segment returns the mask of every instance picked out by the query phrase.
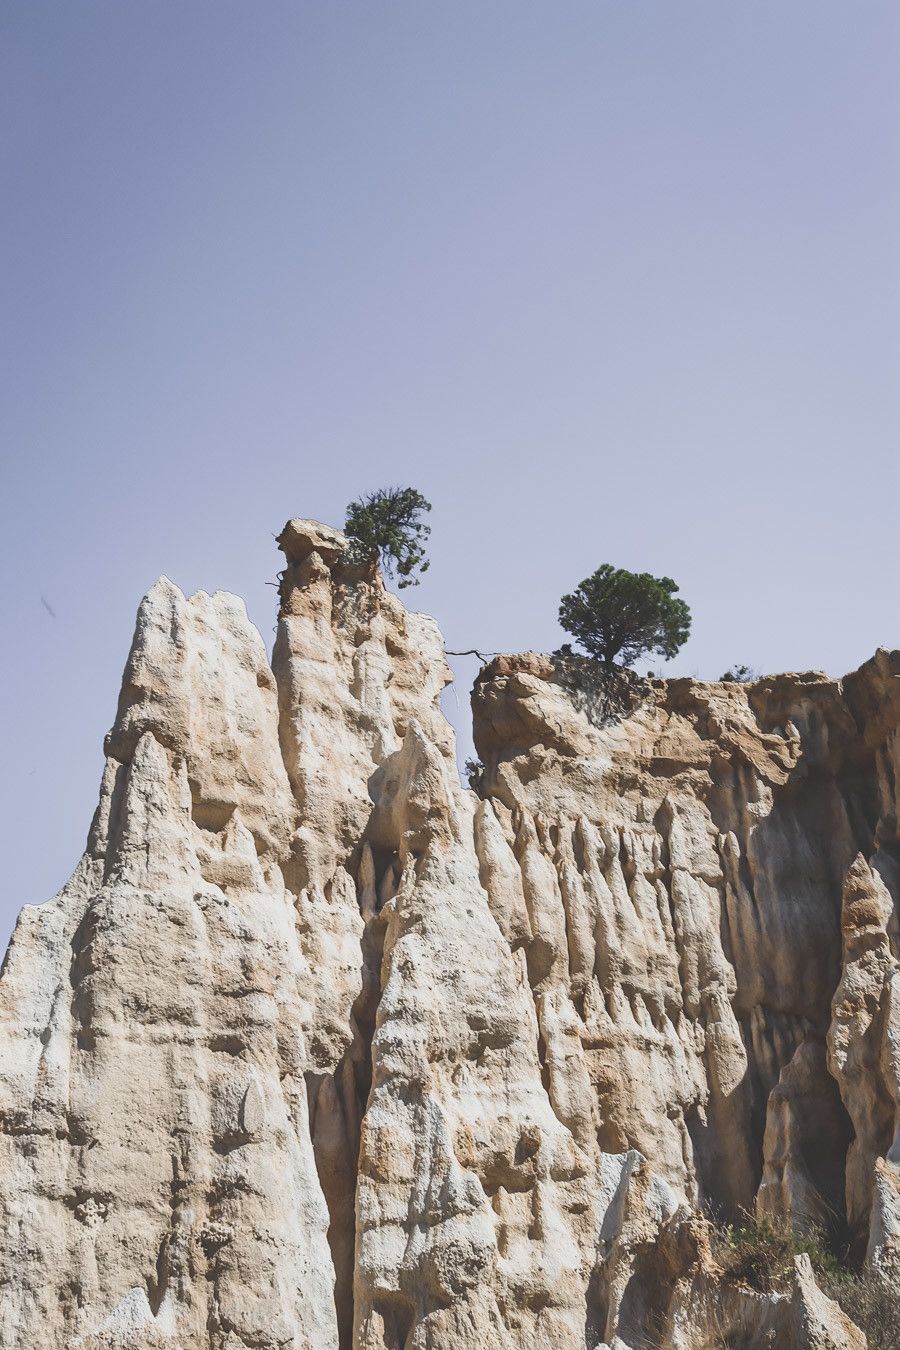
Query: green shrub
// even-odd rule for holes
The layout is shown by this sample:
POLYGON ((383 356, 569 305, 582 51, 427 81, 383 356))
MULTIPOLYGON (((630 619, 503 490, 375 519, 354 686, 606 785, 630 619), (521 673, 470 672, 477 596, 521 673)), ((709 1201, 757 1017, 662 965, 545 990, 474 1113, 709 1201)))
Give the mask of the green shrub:
POLYGON ((425 544, 431 528, 421 520, 422 513, 432 510, 431 505, 414 487, 380 489, 348 505, 344 530, 350 541, 348 550, 349 560, 362 565, 374 565, 379 562, 388 576, 398 575, 400 588, 418 584, 420 578, 415 573, 424 573, 429 565, 425 551, 425 544))
POLYGON ((870 1267, 855 1270, 836 1254, 823 1228, 815 1228, 804 1234, 793 1232, 784 1221, 744 1213, 736 1225, 714 1225, 712 1240, 713 1253, 726 1278, 746 1284, 759 1291, 788 1293, 792 1287, 795 1255, 803 1253, 809 1256, 818 1285, 827 1296, 835 1301, 867 1337, 869 1350, 900 1350, 900 1283, 870 1267))
POLYGON ((669 577, 657 578, 648 573, 637 574, 604 563, 593 574, 582 581, 573 592, 562 597, 559 612, 559 622, 592 657, 611 667, 619 656, 619 664, 628 666, 641 657, 654 652, 670 660, 689 637, 691 622, 690 610, 683 600, 675 598, 679 586, 669 577))
POLYGON ((836 1277, 843 1268, 828 1244, 827 1236, 822 1228, 814 1228, 805 1233, 796 1233, 786 1222, 767 1216, 760 1217, 745 1211, 737 1224, 718 1225, 714 1229, 712 1244, 714 1254, 726 1277, 763 1292, 783 1292, 791 1288, 794 1272, 794 1257, 800 1254, 808 1255, 817 1277, 822 1276, 836 1277))

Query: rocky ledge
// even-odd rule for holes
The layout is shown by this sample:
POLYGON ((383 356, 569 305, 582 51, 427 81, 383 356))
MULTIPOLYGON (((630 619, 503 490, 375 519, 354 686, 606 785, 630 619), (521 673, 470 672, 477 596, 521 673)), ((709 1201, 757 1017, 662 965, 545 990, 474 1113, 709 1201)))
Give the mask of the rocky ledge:
POLYGON ((436 623, 406 610, 378 577, 342 563, 343 536, 313 521, 286 526, 279 626, 271 665, 240 601, 226 594, 185 596, 163 578, 141 603, 86 853, 58 898, 22 910, 0 978, 0 1346, 46 1350, 547 1350, 744 1347, 864 1347, 865 1336, 821 1289, 804 1254, 781 1287, 764 1291, 723 1264, 714 1226, 753 1212, 791 1231, 822 1230, 889 1288, 900 1259, 900 1042, 898 785, 900 765, 900 653, 883 651, 843 682, 813 674, 772 676, 749 685, 655 680, 634 688, 622 713, 602 716, 557 661, 533 654, 500 658, 480 672, 473 694, 475 738, 482 763, 477 793, 462 789, 439 695, 450 677, 436 623))

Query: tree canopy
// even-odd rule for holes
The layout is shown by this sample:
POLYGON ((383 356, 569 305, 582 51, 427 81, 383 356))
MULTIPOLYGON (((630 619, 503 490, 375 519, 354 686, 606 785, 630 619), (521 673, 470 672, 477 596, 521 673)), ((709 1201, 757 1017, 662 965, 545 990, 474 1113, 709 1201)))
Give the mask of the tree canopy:
POLYGON ((349 504, 344 529, 350 541, 350 555, 356 562, 373 564, 379 561, 387 576, 397 575, 399 588, 416 585, 429 564, 424 548, 431 528, 421 520, 422 513, 432 510, 431 505, 416 488, 382 488, 349 504))
POLYGON ((657 578, 648 573, 635 573, 604 563, 571 593, 562 597, 558 621, 589 654, 607 665, 631 665, 641 657, 653 653, 670 660, 689 637, 691 619, 689 607, 683 600, 675 598, 679 588, 670 577, 657 578))

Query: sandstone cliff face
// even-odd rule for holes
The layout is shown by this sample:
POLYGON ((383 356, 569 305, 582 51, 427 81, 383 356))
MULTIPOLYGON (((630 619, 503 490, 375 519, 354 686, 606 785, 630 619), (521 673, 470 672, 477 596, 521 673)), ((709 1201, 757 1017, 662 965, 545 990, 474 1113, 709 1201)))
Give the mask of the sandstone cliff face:
POLYGON ((900 657, 883 653, 840 684, 817 675, 776 677, 748 686, 661 680, 634 695, 629 713, 609 721, 549 658, 503 657, 482 671, 473 694, 476 743, 485 767, 479 796, 459 786, 452 735, 437 702, 449 677, 438 627, 342 561, 343 537, 313 522, 290 521, 279 541, 287 559, 272 668, 240 602, 227 595, 185 597, 163 579, 141 604, 87 849, 70 882, 51 904, 23 909, 0 978, 0 1346, 207 1350, 366 1350, 642 1346, 861 1346, 864 1342, 799 1261, 792 1295, 762 1296, 722 1278, 700 1207, 728 1216, 747 1206, 803 1225, 834 1218, 890 1279, 900 1240, 900 990, 897 928, 900 657))

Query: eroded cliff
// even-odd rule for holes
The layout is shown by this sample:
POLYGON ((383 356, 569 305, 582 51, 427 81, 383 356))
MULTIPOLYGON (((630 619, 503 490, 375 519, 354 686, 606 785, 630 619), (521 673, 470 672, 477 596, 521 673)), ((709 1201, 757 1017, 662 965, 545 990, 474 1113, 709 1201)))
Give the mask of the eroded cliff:
POLYGON ((900 984, 898 977, 900 654, 883 652, 841 683, 820 675, 778 676, 747 685, 662 680, 632 689, 628 709, 609 718, 557 662, 532 654, 498 659, 480 673, 473 695, 476 743, 484 765, 478 795, 460 787, 452 733, 438 706, 448 674, 440 631, 343 558, 343 536, 312 521, 290 521, 279 540, 286 559, 272 668, 240 601, 226 595, 186 597, 163 579, 141 604, 86 854, 56 901, 22 911, 0 978, 0 1195, 0 1346, 145 1350, 365 1350, 642 1347, 864 1345, 799 1257, 791 1290, 766 1296, 723 1275, 710 1248, 707 1219, 754 1208, 800 1227, 823 1223, 891 1279, 900 1243, 900 984))

